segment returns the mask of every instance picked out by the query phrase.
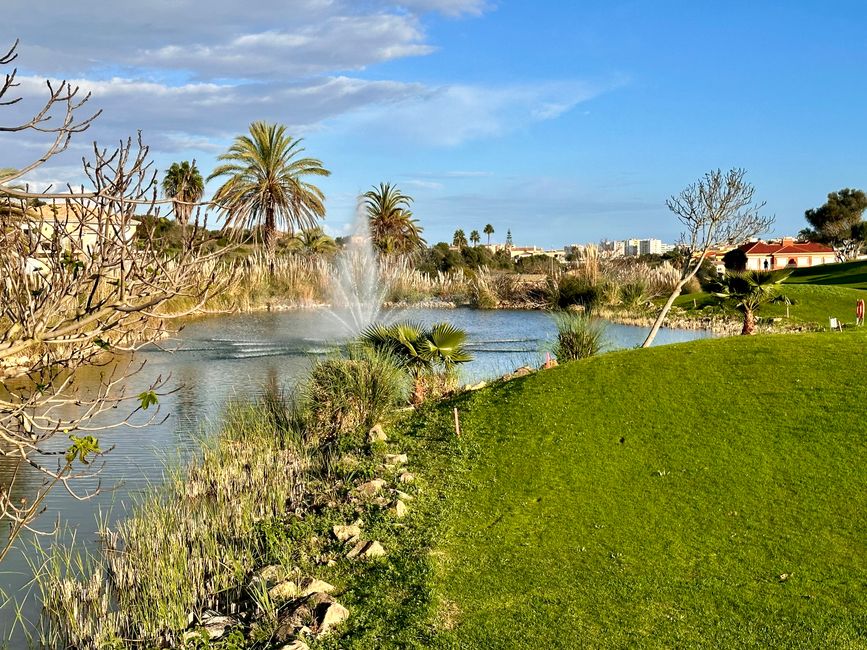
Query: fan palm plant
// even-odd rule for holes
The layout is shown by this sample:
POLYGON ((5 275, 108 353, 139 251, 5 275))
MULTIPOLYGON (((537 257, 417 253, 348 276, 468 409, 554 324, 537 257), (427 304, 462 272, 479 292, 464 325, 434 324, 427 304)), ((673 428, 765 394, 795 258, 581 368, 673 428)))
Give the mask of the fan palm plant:
POLYGON ((376 324, 367 328, 361 335, 361 342, 376 350, 393 355, 411 376, 413 383, 412 401, 417 404, 424 401, 426 391, 425 378, 432 374, 452 372, 456 365, 471 361, 472 357, 466 349, 466 332, 448 323, 439 323, 428 328, 418 323, 406 321, 389 325, 376 324))
POLYGON ((379 188, 375 187, 363 195, 365 212, 367 216, 370 233, 375 247, 383 254, 410 254, 416 252, 425 246, 426 242, 421 236, 423 229, 413 217, 410 207, 413 199, 389 183, 380 183, 379 188))
POLYGON ((783 271, 754 271, 728 272, 719 283, 714 292, 715 295, 741 312, 744 318, 741 335, 750 335, 755 333, 756 321, 756 312, 762 305, 773 302, 784 302, 788 299, 779 292, 779 286, 792 272, 784 269, 783 271))
POLYGON ((173 163, 166 172, 162 185, 164 195, 173 200, 175 217, 179 224, 184 226, 188 223, 193 210, 193 204, 200 201, 204 193, 204 180, 195 162, 182 161, 173 163))
POLYGON ((487 235, 487 242, 489 246, 490 244, 490 239, 491 235, 495 233, 494 227, 490 224, 486 224, 483 230, 483 234, 487 235))
POLYGON ((472 247, 476 247, 480 241, 480 236, 478 231, 476 230, 472 230, 470 236, 470 240, 474 246, 472 247))
POLYGON ((226 215, 225 227, 252 228, 259 225, 263 226, 266 251, 273 262, 278 227, 289 230, 313 228, 325 214, 325 197, 321 189, 303 179, 312 176, 325 177, 331 175, 320 160, 301 156, 305 150, 301 145, 302 141, 287 134, 285 126, 258 121, 251 124, 249 135, 238 136, 228 151, 217 158, 225 163, 217 167, 208 178, 229 177, 215 194, 214 201, 226 215))
POLYGON ((452 245, 457 248, 462 249, 467 247, 467 239, 465 233, 463 229, 459 229, 454 232, 452 245))

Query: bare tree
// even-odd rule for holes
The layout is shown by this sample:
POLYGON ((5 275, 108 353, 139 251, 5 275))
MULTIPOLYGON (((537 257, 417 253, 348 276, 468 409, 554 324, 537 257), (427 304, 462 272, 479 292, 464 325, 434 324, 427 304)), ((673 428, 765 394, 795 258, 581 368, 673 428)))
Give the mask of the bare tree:
POLYGON ((737 245, 768 230, 775 217, 761 215, 765 202, 754 202, 755 188, 745 180, 746 170, 736 168, 724 173, 720 170, 711 171, 676 195, 670 197, 666 203, 684 227, 679 244, 683 257, 680 280, 665 303, 642 346, 647 347, 651 345, 673 304, 687 283, 697 274, 711 249, 737 245))
MULTIPOLYGON (((14 182, 68 148, 72 135, 85 131, 100 113, 78 118, 90 95, 79 97, 79 89, 64 81, 57 85, 47 82, 48 100, 31 118, 11 126, 0 126, 0 133, 48 133, 52 141, 39 159, 21 169, 0 171, 0 240, 0 456, 11 459, 17 468, 28 465, 42 474, 45 480, 33 500, 13 502, 11 484, 0 491, 0 518, 10 522, 10 537, 0 554, 1 561, 16 536, 29 527, 41 510, 47 492, 60 484, 76 498, 89 498, 94 492, 77 494, 71 481, 100 471, 90 461, 103 453, 95 433, 131 422, 131 414, 154 407, 143 426, 158 416, 158 396, 166 393, 168 378, 157 377, 143 393, 129 396, 124 389, 125 380, 142 369, 126 354, 167 336, 168 323, 197 309, 233 279, 220 260, 226 249, 209 251, 205 225, 199 210, 179 249, 167 250, 155 233, 162 201, 157 199, 158 183, 141 138, 124 142, 114 151, 94 146, 92 159, 83 161, 83 173, 91 188, 35 191, 14 182), (106 366, 98 388, 84 394, 76 382, 75 369, 96 363, 106 366), (105 414, 126 403, 131 403, 117 419, 106 425, 105 414), (61 448, 45 444, 60 434, 70 440, 61 448), (60 110, 62 117, 55 121, 51 113, 60 110)), ((16 105, 22 98, 8 96, 17 85, 15 69, 0 84, 0 106, 16 105)), ((6 66, 16 59, 16 44, 0 60, 6 66)))

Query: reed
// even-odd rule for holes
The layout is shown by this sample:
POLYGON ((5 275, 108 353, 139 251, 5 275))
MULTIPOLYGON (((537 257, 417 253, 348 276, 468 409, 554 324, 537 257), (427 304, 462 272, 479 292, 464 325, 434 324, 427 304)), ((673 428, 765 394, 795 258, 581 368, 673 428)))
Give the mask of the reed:
POLYGON ((275 435, 273 419, 262 405, 231 406, 222 435, 185 466, 170 471, 166 484, 144 496, 133 508, 131 516, 114 527, 101 526, 102 551, 96 556, 81 556, 60 543, 41 550, 43 558, 35 577, 44 603, 43 626, 38 634, 47 647, 103 648, 119 646, 121 640, 142 645, 178 645, 192 614, 207 608, 231 612, 231 606, 238 600, 240 587, 259 562, 261 543, 257 528, 260 522, 282 517, 301 503, 311 462, 302 448, 284 445, 288 437, 275 435))

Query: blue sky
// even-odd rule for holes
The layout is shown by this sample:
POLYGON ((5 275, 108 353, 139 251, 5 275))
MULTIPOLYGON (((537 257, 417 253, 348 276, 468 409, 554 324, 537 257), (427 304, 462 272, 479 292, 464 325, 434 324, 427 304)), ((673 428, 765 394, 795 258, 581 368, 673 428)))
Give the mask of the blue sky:
MULTIPOLYGON (((510 227, 517 243, 548 245, 637 236, 675 240, 679 226, 663 205, 666 198, 712 168, 745 167, 769 213, 777 214, 776 234, 795 233, 803 227, 803 210, 821 204, 829 191, 867 185, 867 135, 861 126, 867 100, 867 53, 862 32, 867 6, 859 2, 737 2, 488 2, 484 0, 408 0, 400 4, 370 0, 259 0, 252 8, 227 1, 156 0, 146 6, 121 0, 108 9, 98 0, 82 0, 73 8, 59 0, 45 0, 46 15, 35 16, 25 0, 10 0, 11 27, 0 35, 21 36, 22 91, 29 98, 41 76, 78 78, 107 113, 87 136, 106 143, 142 128, 162 169, 175 159, 195 158, 206 173, 233 136, 255 118, 282 121, 305 138, 308 153, 322 159, 334 175, 321 183, 328 196, 328 229, 341 234, 352 219, 354 196, 380 181, 392 181, 415 198, 415 210, 429 241, 450 240, 454 228, 479 229, 492 222, 500 239, 510 227), (49 10, 61 21, 54 30, 44 26, 49 10)), ((38 182, 54 181, 74 174, 76 150, 33 178, 38 182)), ((30 142, 11 154, 22 159, 39 148, 30 142)))

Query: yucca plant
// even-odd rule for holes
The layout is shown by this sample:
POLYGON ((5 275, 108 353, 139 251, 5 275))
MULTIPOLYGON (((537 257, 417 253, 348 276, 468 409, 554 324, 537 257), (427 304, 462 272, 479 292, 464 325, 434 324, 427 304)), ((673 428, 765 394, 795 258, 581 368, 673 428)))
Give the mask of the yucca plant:
POLYGON ((714 294, 743 314, 744 319, 741 335, 751 335, 755 333, 756 321, 755 314, 762 305, 769 303, 786 301, 786 297, 779 292, 779 285, 792 274, 788 269, 779 271, 754 271, 728 272, 715 288, 714 294))
POLYGON ((560 362, 576 360, 594 356, 602 351, 604 344, 604 326, 601 321, 595 320, 583 313, 569 312, 557 312, 552 315, 558 330, 557 341, 554 346, 553 351, 555 356, 560 362))
POLYGON ((426 395, 426 377, 437 374, 446 374, 452 372, 457 365, 471 361, 473 357, 466 349, 466 332, 446 322, 436 324, 428 328, 419 323, 407 321, 389 325, 375 324, 367 328, 360 337, 362 343, 368 345, 377 350, 392 354, 410 375, 413 382, 412 402, 416 404, 423 402, 426 395))

